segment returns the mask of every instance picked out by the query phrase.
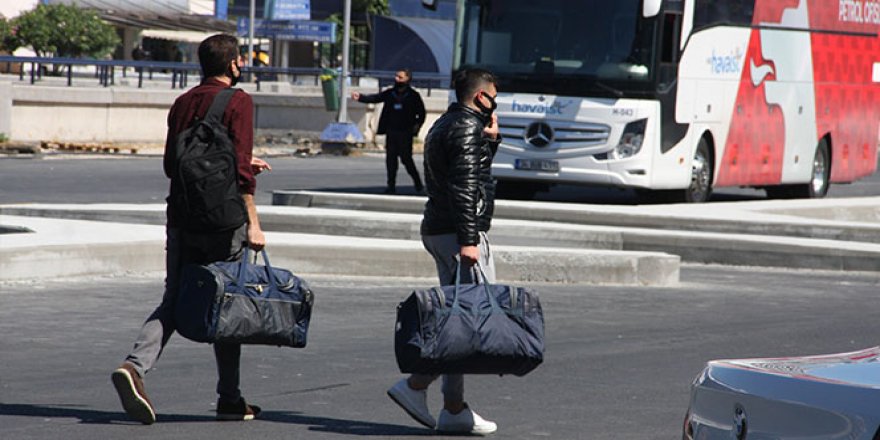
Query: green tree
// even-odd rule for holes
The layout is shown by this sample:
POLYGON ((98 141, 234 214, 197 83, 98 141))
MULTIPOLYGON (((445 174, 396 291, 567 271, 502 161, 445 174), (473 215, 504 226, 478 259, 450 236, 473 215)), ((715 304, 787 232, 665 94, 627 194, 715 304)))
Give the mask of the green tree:
POLYGON ((14 28, 10 22, 4 18, 0 16, 0 51, 11 53, 15 51, 20 45, 15 33, 14 28))
MULTIPOLYGON (((390 11, 388 0, 352 0, 351 11, 352 17, 363 15, 366 19, 366 25, 369 30, 371 26, 370 15, 387 15, 390 11)), ((343 27, 344 21, 342 12, 338 13, 333 13, 327 20, 336 23, 338 31, 337 36, 337 44, 341 44, 343 27)))
POLYGON ((363 12, 369 15, 387 15, 390 11, 388 3, 388 0, 353 0, 352 5, 352 10, 354 11, 363 12))
POLYGON ((111 54, 120 41, 114 27, 101 20, 94 11, 83 9, 76 6, 56 3, 48 5, 41 4, 13 20, 13 26, 17 29, 16 36, 23 46, 30 46, 38 56, 50 56, 78 58, 87 56, 97 58, 111 54))
MULTIPOLYGON (((366 17, 365 26, 354 24, 351 27, 353 44, 364 43, 369 40, 369 36, 372 32, 371 15, 387 15, 391 12, 387 0, 352 0, 351 11, 352 17, 362 16, 366 17)), ((336 45, 341 51, 344 25, 343 12, 333 14, 326 20, 337 24, 336 45)), ((322 58, 329 59, 329 48, 325 48, 322 58)), ((353 48, 351 56, 355 57, 354 51, 358 49, 353 48)))

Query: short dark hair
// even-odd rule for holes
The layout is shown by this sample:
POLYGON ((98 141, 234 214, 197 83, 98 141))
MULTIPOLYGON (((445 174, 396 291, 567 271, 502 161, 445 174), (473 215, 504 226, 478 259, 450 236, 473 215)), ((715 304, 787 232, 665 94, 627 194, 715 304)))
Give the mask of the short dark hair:
POLYGON ((453 86, 455 90, 456 98, 458 102, 462 102, 468 97, 472 95, 478 90, 488 84, 497 85, 497 80, 494 74, 487 70, 478 68, 471 68, 458 71, 453 80, 453 86))
POLYGON ((227 72, 229 63, 234 60, 239 56, 238 43, 238 39, 234 36, 226 34, 218 34, 209 37, 200 43, 198 50, 198 55, 203 77, 208 78, 221 75, 227 72))
POLYGON ((401 72, 405 73, 405 74, 410 81, 412 78, 412 73, 410 69, 408 68, 400 68, 402 69, 398 69, 397 72, 401 72))

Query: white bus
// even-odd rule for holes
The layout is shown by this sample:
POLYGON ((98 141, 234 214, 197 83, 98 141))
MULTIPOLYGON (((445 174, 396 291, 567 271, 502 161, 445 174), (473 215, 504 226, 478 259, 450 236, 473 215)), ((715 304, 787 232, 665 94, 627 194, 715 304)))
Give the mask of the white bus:
POLYGON ((684 202, 704 202, 714 188, 731 186, 765 188, 769 197, 823 197, 831 183, 848 183, 876 171, 880 118, 880 0, 457 0, 453 69, 482 66, 499 76, 498 116, 504 138, 492 167, 501 191, 529 199, 537 191, 558 183, 617 186, 684 202))

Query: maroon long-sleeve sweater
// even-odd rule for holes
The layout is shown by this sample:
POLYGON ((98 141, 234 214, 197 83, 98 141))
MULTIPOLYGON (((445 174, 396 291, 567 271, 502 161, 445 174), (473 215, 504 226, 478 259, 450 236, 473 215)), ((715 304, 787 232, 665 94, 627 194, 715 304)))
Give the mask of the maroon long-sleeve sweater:
MULTIPOLYGON (((228 133, 235 146, 237 159, 239 188, 241 193, 254 195, 256 187, 256 180, 251 167, 253 143, 253 100, 245 91, 238 91, 231 98, 222 119, 223 124, 228 128, 228 133)), ((176 99, 168 114, 168 128, 163 161, 165 174, 171 179, 175 146, 177 135, 189 127, 196 118, 204 118, 216 94, 229 86, 213 78, 209 78, 176 99)), ((174 227, 177 222, 173 213, 168 211, 168 225, 174 227)))

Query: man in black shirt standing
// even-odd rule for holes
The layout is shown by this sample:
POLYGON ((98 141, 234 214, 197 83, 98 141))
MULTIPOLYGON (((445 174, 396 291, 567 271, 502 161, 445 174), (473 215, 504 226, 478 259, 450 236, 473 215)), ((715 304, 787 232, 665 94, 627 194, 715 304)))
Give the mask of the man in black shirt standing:
POLYGON ((387 181, 386 194, 396 194, 396 178, 398 167, 398 158, 403 164, 407 172, 413 180, 415 188, 418 193, 423 193, 423 185, 417 169, 412 158, 412 149, 413 137, 417 135, 425 120, 425 108, 420 94, 410 86, 412 75, 408 68, 396 72, 394 87, 389 88, 377 94, 364 95, 354 91, 351 95, 352 99, 364 103, 384 103, 376 134, 386 134, 386 161, 387 181))

